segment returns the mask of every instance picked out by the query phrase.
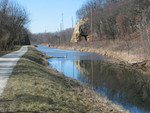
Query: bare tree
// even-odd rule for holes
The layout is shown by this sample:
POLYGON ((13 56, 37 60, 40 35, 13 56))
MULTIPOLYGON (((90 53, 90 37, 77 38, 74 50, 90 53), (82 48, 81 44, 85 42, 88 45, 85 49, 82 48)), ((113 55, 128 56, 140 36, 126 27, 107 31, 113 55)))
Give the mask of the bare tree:
MULTIPOLYGON (((136 18, 138 17, 142 18, 141 17, 144 10, 148 10, 148 9, 150 2, 149 0, 104 0, 106 1, 98 0, 88 0, 77 12, 77 18, 80 19, 84 17, 89 17, 90 20, 90 10, 92 7, 93 13, 93 30, 95 33, 97 37, 102 37, 113 38, 113 39, 127 35, 137 30, 137 21, 142 22, 136 18)), ((149 32, 147 29, 147 34, 149 34, 149 32)))
POLYGON ((11 49, 14 47, 16 41, 17 41, 19 45, 20 44, 22 35, 24 35, 25 31, 24 33, 22 32, 25 28, 26 25, 29 21, 28 16, 24 8, 21 7, 21 6, 14 2, 10 2, 9 0, 1 0, 0 3, 0 33, 1 34, 0 37, 1 42, 3 46, 4 47, 0 47, 2 48, 6 49, 4 50, 11 49))

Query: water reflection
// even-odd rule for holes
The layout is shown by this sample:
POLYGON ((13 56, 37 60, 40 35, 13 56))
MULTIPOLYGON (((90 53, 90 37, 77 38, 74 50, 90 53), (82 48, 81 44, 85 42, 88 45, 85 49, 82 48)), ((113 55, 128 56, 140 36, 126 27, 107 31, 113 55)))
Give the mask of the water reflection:
MULTIPOLYGON (((150 110, 150 97, 149 99, 150 91, 150 82, 149 84, 150 77, 141 75, 139 72, 127 69, 125 67, 121 67, 118 65, 113 65, 105 61, 101 60, 94 60, 93 63, 93 69, 94 69, 93 73, 93 77, 92 77, 91 61, 87 61, 83 60, 84 61, 76 61, 76 64, 81 73, 83 73, 86 77, 87 75, 90 80, 93 78, 93 83, 94 89, 102 94, 115 102, 120 104, 121 103, 125 108, 130 109, 131 105, 134 105, 133 107, 135 106, 140 109, 150 110)), ((143 110, 144 113, 147 112, 143 110)), ((136 112, 134 111, 130 110, 133 112, 136 112)), ((142 112, 141 110, 138 111, 142 112)))
POLYGON ((105 57, 100 56, 96 54, 83 52, 75 51, 60 49, 51 48, 44 46, 40 46, 36 48, 42 51, 49 55, 57 57, 60 56, 66 56, 66 58, 57 58, 47 59, 50 63, 50 67, 56 68, 59 72, 63 72, 65 75, 76 79, 81 82, 93 87, 95 91, 96 91, 105 96, 114 102, 120 104, 125 108, 130 110, 131 112, 136 113, 146 113, 150 112, 150 97, 149 99, 150 91, 150 77, 145 75, 141 75, 141 73, 132 70, 132 71, 128 68, 116 64, 112 64, 102 59, 105 59, 105 57))

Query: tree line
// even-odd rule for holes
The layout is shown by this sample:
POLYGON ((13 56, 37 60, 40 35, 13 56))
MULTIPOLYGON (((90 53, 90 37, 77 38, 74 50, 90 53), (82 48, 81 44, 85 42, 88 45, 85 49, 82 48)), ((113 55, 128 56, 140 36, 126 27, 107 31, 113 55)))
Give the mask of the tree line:
POLYGON ((47 43, 51 43, 56 44, 54 43, 58 44, 68 42, 70 42, 72 36, 73 30, 73 28, 68 28, 68 29, 61 31, 53 33, 49 32, 45 33, 42 33, 32 34, 30 39, 32 44, 42 44, 43 42, 43 44, 47 43))
MULTIPOLYGON (((84 17, 85 17, 89 18, 90 22, 89 20, 90 23, 91 21, 90 19, 92 18, 93 33, 94 37, 105 38, 110 39, 114 39, 127 36, 136 31, 140 32, 141 36, 141 40, 143 37, 147 37, 149 41, 150 36, 148 28, 150 25, 150 0, 88 0, 88 1, 84 3, 80 9, 78 10, 76 14, 78 19, 79 20, 84 17), (92 13, 92 17, 91 15, 92 13)), ((89 33, 90 36, 91 32, 91 30, 89 33)), ((91 24, 89 23, 89 24, 90 26, 91 24)))
POLYGON ((0 50, 6 50, 13 49, 14 45, 21 45, 30 44, 29 38, 29 34, 30 34, 27 28, 29 21, 28 15, 25 9, 21 6, 13 1, 7 0, 0 0, 0 50))

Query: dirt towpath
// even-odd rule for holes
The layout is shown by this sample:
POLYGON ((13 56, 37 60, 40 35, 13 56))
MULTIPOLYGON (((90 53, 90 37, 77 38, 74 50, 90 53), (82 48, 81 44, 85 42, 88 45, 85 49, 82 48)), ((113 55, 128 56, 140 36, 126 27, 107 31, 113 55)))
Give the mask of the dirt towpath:
POLYGON ((2 94, 5 87, 9 78, 9 77, 11 74, 13 70, 13 69, 20 58, 21 57, 27 52, 28 48, 27 46, 23 46, 21 49, 15 52, 10 53, 1 57, 0 58, 0 95, 2 94))

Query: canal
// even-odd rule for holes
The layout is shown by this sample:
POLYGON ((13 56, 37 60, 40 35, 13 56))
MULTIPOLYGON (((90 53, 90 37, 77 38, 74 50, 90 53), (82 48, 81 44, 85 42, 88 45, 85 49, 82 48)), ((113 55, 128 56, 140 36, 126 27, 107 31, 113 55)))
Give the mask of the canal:
POLYGON ((129 110, 130 112, 135 113, 150 113, 150 76, 146 75, 143 75, 139 72, 138 71, 127 68, 123 65, 114 64, 107 61, 108 58, 94 53, 75 51, 62 49, 52 48, 42 45, 38 45, 37 49, 41 51, 50 56, 53 56, 54 58, 47 59, 50 64, 50 67, 57 69, 59 72, 63 72, 66 76, 73 78, 91 87, 98 93, 99 93, 115 103, 120 105, 124 108, 129 110))

